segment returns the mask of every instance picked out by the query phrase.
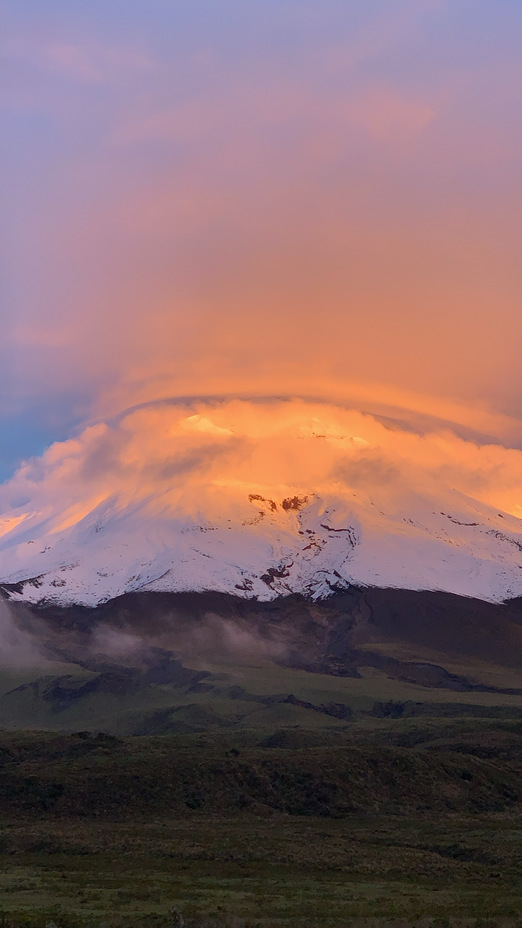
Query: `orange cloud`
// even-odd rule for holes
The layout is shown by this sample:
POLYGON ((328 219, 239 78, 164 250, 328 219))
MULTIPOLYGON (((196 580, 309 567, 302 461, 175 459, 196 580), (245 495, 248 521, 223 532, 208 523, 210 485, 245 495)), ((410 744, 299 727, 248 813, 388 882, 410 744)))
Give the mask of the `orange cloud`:
POLYGON ((420 433, 404 422, 389 420, 341 406, 302 400, 217 400, 154 404, 131 410, 112 422, 89 427, 76 438, 52 445, 41 458, 27 463, 1 488, 4 511, 13 509, 11 526, 21 519, 17 497, 30 500, 30 510, 49 513, 53 532, 63 530, 63 513, 71 514, 78 506, 77 523, 103 499, 118 498, 124 506, 132 500, 160 500, 166 495, 184 493, 189 487, 240 486, 253 490, 277 487, 282 494, 358 490, 399 507, 410 493, 413 500, 424 492, 444 503, 444 495, 455 493, 516 516, 522 503, 522 450, 468 440, 435 423, 420 433))

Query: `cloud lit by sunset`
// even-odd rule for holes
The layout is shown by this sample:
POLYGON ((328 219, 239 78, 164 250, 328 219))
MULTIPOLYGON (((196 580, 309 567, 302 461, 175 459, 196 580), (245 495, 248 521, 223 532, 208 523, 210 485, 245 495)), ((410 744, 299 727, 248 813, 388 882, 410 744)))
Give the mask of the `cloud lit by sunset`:
POLYGON ((51 532, 64 531, 62 511, 69 512, 71 525, 81 521, 102 502, 116 495, 125 503, 160 499, 166 507, 171 499, 179 500, 194 487, 243 487, 246 491, 279 489, 280 494, 360 491, 399 510, 401 494, 458 492, 516 517, 522 511, 522 451, 460 438, 456 433, 435 423, 429 431, 418 432, 397 422, 342 407, 299 400, 195 402, 188 407, 177 403, 151 404, 132 410, 115 420, 89 427, 74 439, 52 445, 41 458, 30 461, 2 488, 2 504, 18 509, 26 497, 41 511, 61 512, 56 526, 51 519, 51 532))

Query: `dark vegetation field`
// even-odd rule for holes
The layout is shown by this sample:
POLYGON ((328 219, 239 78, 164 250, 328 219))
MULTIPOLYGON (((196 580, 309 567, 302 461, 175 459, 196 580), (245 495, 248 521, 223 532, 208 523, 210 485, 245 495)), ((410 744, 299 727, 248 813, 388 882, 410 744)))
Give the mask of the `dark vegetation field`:
POLYGON ((121 739, 108 735, 3 734, 1 739, 0 802, 1 819, 0 924, 9 925, 204 926, 277 926, 412 925, 519 926, 522 922, 522 723, 516 722, 454 720, 425 727, 394 719, 378 731, 329 733, 282 730, 256 740, 255 731, 225 736, 199 735, 121 739))
POLYGON ((189 598, 146 616, 139 597, 104 607, 101 613, 47 611, 25 617, 27 627, 38 629, 47 654, 38 667, 0 672, 0 928, 148 928, 414 928, 522 928, 522 610, 519 602, 505 609, 435 594, 415 597, 396 591, 386 605, 383 591, 317 606, 294 601, 249 614, 235 601, 204 603, 189 598), (138 639, 135 652, 108 655, 95 652, 97 626, 138 639))

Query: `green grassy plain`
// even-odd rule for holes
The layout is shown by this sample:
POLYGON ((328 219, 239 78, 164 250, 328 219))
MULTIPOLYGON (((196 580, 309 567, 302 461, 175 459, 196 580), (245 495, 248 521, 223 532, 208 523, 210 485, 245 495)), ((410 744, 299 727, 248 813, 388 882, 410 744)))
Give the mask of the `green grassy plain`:
MULTIPOLYGON (((482 690, 456 691, 442 687, 423 686, 390 677, 384 671, 371 667, 361 667, 359 677, 336 676, 277 665, 268 660, 221 661, 212 663, 208 659, 192 662, 193 669, 209 674, 200 685, 138 685, 121 688, 119 678, 77 699, 73 698, 74 690, 97 679, 98 674, 70 663, 16 672, 0 672, 0 726, 14 730, 28 728, 59 731, 102 730, 117 735, 173 733, 177 734, 211 730, 267 730, 297 726, 309 729, 343 730, 347 720, 317 709, 332 704, 348 707, 351 724, 370 728, 377 723, 372 713, 377 703, 409 703, 431 707, 427 713, 441 716, 443 704, 452 715, 503 714, 522 717, 522 686, 519 693, 493 692, 482 690), (67 698, 55 697, 56 681, 68 691, 67 698), (283 701, 290 694, 297 699, 293 703, 283 701), (310 703, 314 708, 299 705, 299 701, 310 703)), ((520 675, 492 665, 477 661, 471 668, 473 679, 488 686, 516 687, 521 681, 520 675)), ((444 665, 454 673, 470 672, 470 667, 446 660, 444 665)), ((439 656, 430 654, 432 661, 439 656)))
POLYGON ((319 821, 294 817, 271 819, 250 818, 209 818, 193 813, 183 819, 136 823, 88 823, 54 822, 50 828, 24 822, 2 826, 2 840, 5 847, 0 875, 0 898, 5 924, 112 925, 176 925, 176 908, 188 926, 289 926, 307 928, 361 924, 442 924, 516 925, 520 918, 521 878, 520 824, 500 817, 478 817, 471 827, 465 818, 415 821, 407 818, 377 817, 319 821))

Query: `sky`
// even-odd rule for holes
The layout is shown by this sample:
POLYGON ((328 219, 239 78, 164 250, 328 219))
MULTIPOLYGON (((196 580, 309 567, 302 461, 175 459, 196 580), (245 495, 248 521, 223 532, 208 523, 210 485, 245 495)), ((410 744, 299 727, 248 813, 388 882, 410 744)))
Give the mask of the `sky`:
MULTIPOLYGON (((105 428, 128 409, 156 410, 162 402, 298 397, 406 420, 419 434, 441 422, 463 440, 516 452, 522 445, 522 399, 520 368, 522 267, 519 251, 522 197, 522 7, 519 0, 94 0, 3 0, 0 12, 2 79, 0 83, 1 268, 0 479, 21 482, 29 461, 57 441, 62 449, 88 428, 105 428)), ((511 513, 520 504, 510 495, 511 513)))

